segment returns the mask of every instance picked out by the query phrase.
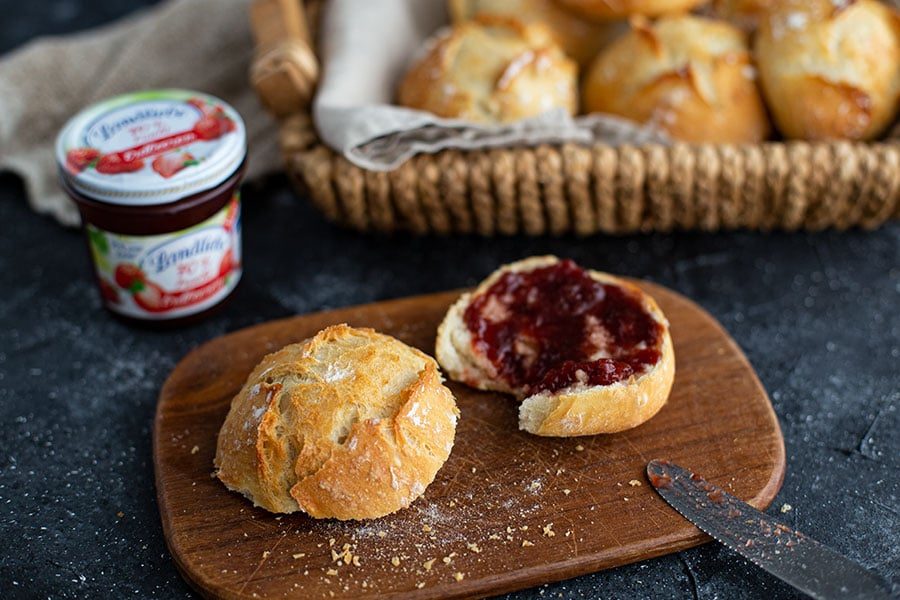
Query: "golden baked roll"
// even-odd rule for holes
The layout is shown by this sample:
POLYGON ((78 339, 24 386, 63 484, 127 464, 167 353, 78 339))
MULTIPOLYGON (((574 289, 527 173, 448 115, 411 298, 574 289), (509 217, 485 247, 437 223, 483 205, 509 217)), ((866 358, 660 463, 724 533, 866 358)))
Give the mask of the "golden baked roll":
POLYGON ((558 0, 561 4, 586 16, 600 20, 616 20, 635 15, 654 17, 665 15, 685 13, 707 2, 707 0, 558 0))
POLYGON ((759 24, 765 16, 780 0, 712 0, 712 14, 716 17, 728 21, 749 32, 755 31, 759 24))
POLYGON ((811 140, 834 139, 867 140, 879 136, 895 118, 900 97, 900 19, 896 10, 874 0, 859 0, 839 3, 828 0, 781 0, 761 23, 756 39, 755 50, 763 90, 778 128, 785 137, 811 140))
POLYGON ((617 432, 637 426, 654 416, 666 402, 674 379, 675 358, 667 320, 653 299, 634 285, 611 275, 582 269, 571 261, 547 256, 526 259, 499 268, 471 293, 464 294, 449 310, 439 328, 436 343, 436 357, 450 377, 477 388, 510 393, 522 399, 519 411, 519 428, 538 435, 564 437, 617 432))
POLYGON ((573 115, 577 107, 577 66, 556 44, 546 28, 538 24, 523 24, 516 20, 492 15, 478 15, 472 20, 457 24, 428 41, 426 54, 411 67, 399 86, 398 99, 400 104, 412 108, 429 111, 441 117, 455 118, 484 123, 509 122, 538 115, 555 108, 561 108, 573 115))
POLYGON ((525 23, 542 23, 549 29, 554 40, 566 54, 583 66, 588 64, 601 49, 626 30, 624 22, 612 22, 606 23, 593 21, 562 6, 555 0, 449 0, 449 8, 454 23, 461 23, 474 17, 479 14, 489 14, 513 17, 525 23))
POLYGON ((452 451, 458 413, 453 396, 442 383, 435 360, 387 335, 338 324, 301 343, 293 344, 265 357, 252 373, 234 401, 219 434, 215 462, 218 478, 230 489, 246 496, 256 505, 273 512, 288 513, 301 510, 315 518, 368 519, 382 516, 407 506, 424 492, 452 451))
POLYGON ((754 143, 765 139, 771 131, 762 98, 755 81, 756 72, 752 64, 744 32, 727 23, 686 15, 663 18, 653 23, 641 18, 632 19, 632 30, 600 54, 590 68, 583 85, 583 109, 587 112, 611 113, 644 124, 656 126, 676 139, 693 142, 730 143, 754 143))

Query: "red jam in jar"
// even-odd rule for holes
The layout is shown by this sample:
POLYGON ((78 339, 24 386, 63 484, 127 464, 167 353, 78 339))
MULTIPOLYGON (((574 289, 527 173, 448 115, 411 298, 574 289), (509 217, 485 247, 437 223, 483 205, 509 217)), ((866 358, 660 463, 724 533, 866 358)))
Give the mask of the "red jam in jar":
POLYGON ((661 359, 659 350, 663 329, 634 293, 620 286, 599 282, 569 259, 553 264, 528 271, 506 272, 484 292, 473 299, 464 313, 464 321, 472 334, 474 347, 489 359, 499 373, 511 386, 532 394, 558 391, 576 384, 609 385, 646 371, 661 359))
POLYGON ((128 320, 142 322, 180 322, 194 319, 211 311, 232 293, 241 277, 241 209, 239 187, 246 156, 246 135, 243 122, 235 110, 217 98, 197 92, 178 90, 155 90, 122 95, 91 106, 69 120, 57 139, 56 155, 64 188, 78 205, 103 303, 110 311, 128 320))

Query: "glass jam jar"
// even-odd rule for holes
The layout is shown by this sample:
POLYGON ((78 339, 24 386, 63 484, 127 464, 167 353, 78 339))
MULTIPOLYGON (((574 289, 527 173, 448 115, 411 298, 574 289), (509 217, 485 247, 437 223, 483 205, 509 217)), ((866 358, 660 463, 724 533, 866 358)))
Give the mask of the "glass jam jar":
POLYGON ((206 315, 231 295, 242 275, 240 183, 246 157, 246 131, 239 113, 222 101, 206 94, 181 90, 153 90, 121 95, 89 107, 69 120, 57 138, 56 155, 63 186, 79 207, 101 297, 106 309, 131 322, 182 323, 206 315))

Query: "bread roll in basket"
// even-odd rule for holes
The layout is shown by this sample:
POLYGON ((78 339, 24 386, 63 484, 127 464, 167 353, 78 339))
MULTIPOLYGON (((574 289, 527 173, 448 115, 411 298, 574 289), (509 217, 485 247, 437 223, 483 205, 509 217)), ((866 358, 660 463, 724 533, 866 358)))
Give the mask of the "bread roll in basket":
POLYGON ((317 27, 324 1, 254 0, 251 11, 258 52, 250 77, 264 104, 279 118, 280 140, 287 170, 300 191, 328 220, 358 231, 499 235, 621 234, 678 230, 813 230, 856 227, 873 228, 900 216, 900 151, 894 122, 880 139, 864 142, 838 141, 775 141, 735 144, 685 143, 612 146, 601 143, 591 145, 563 144, 468 150, 446 150, 434 155, 420 154, 390 172, 376 172, 358 167, 320 141, 312 119, 310 102, 318 78, 317 57, 310 30, 317 27))

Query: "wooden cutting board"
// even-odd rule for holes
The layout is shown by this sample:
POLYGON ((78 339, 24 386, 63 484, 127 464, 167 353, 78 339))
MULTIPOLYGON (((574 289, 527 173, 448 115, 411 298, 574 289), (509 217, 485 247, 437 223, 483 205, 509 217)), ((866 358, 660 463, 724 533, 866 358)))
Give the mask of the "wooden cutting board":
POLYGON ((184 578, 204 596, 220 598, 455 598, 496 594, 642 560, 697 545, 709 539, 667 506, 645 480, 644 467, 651 458, 667 458, 696 471, 757 507, 767 507, 780 487, 785 469, 784 444, 776 417, 757 376, 735 343, 710 315, 680 295, 651 283, 638 283, 656 299, 670 320, 678 367, 671 397, 660 413, 645 425, 619 434, 578 438, 541 438, 518 431, 515 400, 450 383, 461 411, 454 451, 424 496, 407 509, 376 521, 361 523, 313 520, 301 514, 277 516, 258 509, 211 477, 216 437, 231 400, 257 362, 267 353, 310 336, 327 325, 343 322, 379 329, 431 354, 438 322, 459 292, 442 293, 305 315, 255 326, 216 339, 191 352, 175 369, 161 391, 154 429, 154 457, 159 505, 167 543, 184 578))

